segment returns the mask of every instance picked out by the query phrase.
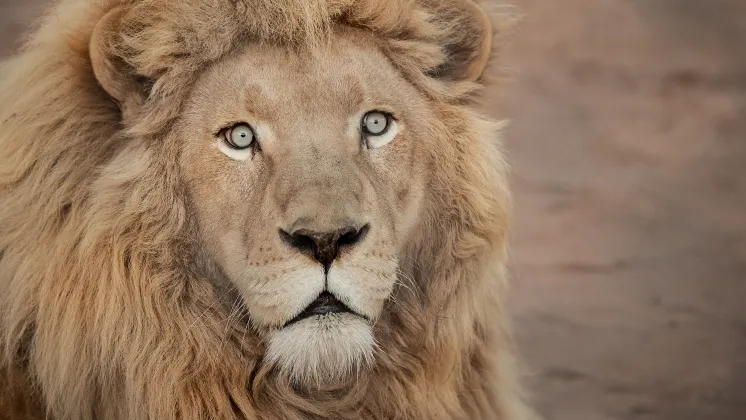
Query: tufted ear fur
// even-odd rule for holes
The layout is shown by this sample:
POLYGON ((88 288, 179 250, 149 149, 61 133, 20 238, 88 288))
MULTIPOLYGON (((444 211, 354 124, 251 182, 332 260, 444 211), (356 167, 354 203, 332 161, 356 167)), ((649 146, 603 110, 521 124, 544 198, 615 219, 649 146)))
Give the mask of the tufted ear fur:
POLYGON ((445 18, 450 28, 450 38, 446 40, 445 51, 447 55, 447 60, 445 64, 436 70, 436 76, 457 81, 478 81, 488 65, 492 49, 493 31, 492 23, 486 12, 473 0, 447 0, 444 5, 445 9, 439 14, 445 18))
POLYGON ((95 77, 103 89, 124 108, 133 103, 141 103, 147 95, 146 90, 146 85, 143 80, 125 60, 122 53, 119 38, 119 30, 125 10, 121 8, 114 8, 101 18, 93 30, 89 46, 91 63, 95 77))

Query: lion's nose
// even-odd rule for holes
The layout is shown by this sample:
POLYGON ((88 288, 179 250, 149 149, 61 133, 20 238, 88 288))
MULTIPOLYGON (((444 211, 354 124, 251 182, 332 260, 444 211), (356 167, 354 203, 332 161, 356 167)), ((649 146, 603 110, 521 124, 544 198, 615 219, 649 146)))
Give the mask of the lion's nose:
POLYGON ((333 262, 338 256, 340 249, 346 247, 351 247, 361 242, 366 235, 370 226, 366 224, 359 228, 352 226, 346 226, 336 230, 327 232, 318 232, 306 229, 299 229, 289 233, 281 229, 280 234, 283 241, 290 246, 313 258, 323 265, 326 272, 333 262))

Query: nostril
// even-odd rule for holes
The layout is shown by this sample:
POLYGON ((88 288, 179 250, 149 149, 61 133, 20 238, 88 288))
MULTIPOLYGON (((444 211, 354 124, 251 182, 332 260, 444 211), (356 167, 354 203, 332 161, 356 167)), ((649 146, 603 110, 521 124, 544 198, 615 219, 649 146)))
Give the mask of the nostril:
POLYGON ((358 228, 349 227, 342 230, 338 240, 337 241, 338 246, 340 247, 348 245, 353 245, 361 241, 366 235, 370 228, 369 224, 365 224, 365 225, 358 229, 358 228))
POLYGON ((280 229, 279 233, 282 240, 284 242, 288 245, 299 250, 307 252, 313 252, 314 247, 316 242, 311 236, 304 233, 300 231, 290 234, 285 231, 280 229))

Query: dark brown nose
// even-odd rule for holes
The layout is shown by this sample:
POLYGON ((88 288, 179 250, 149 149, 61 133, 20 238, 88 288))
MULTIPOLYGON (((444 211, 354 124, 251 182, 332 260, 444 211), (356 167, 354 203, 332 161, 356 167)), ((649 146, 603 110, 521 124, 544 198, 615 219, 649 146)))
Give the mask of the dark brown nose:
POLYGON ((359 228, 351 226, 346 226, 337 230, 329 232, 318 232, 306 229, 299 229, 290 233, 280 230, 280 236, 284 242, 290 246, 315 259, 324 266, 326 272, 336 258, 341 248, 346 247, 351 247, 359 243, 366 235, 370 226, 366 224, 359 228))

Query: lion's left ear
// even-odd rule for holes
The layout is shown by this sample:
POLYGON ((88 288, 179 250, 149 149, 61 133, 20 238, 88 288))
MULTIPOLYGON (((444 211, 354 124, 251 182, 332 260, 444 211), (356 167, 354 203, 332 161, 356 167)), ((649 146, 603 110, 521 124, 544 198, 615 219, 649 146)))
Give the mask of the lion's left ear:
POLYGON ((445 48, 448 58, 446 63, 436 71, 438 76, 445 77, 452 80, 463 81, 476 81, 481 78, 489 62, 492 49, 493 35, 493 29, 491 20, 487 13, 473 0, 450 0, 446 2, 447 10, 442 11, 442 15, 450 28, 450 35, 446 43, 445 48))

